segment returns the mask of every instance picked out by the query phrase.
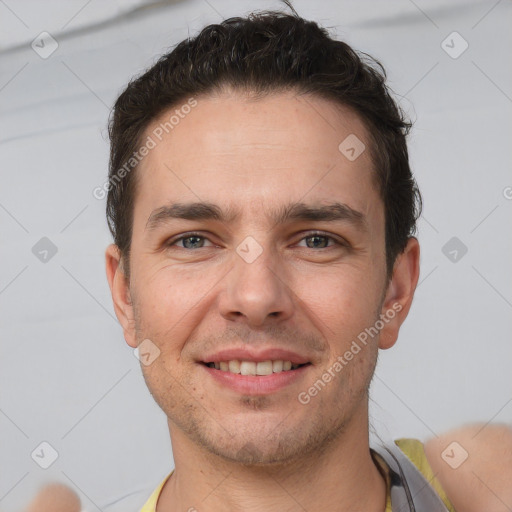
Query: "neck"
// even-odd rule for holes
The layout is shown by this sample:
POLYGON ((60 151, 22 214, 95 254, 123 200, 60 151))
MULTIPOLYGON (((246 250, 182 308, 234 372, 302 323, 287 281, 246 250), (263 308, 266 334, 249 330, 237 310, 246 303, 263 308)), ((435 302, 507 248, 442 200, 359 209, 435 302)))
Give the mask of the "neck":
POLYGON ((368 422, 367 417, 343 431, 319 452, 285 464, 257 466, 245 466, 214 455, 194 443, 180 430, 169 422, 175 465, 175 471, 164 487, 158 502, 157 512, 197 511, 226 512, 322 511, 327 510, 345 511, 362 510, 381 512, 385 510, 386 487, 385 483, 370 454, 368 438, 368 422))

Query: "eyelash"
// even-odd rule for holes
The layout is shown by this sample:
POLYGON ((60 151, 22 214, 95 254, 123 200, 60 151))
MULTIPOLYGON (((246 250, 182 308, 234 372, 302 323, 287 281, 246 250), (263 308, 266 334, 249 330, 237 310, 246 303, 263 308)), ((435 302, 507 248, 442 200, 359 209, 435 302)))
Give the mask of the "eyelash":
MULTIPOLYGON (((299 240, 300 241, 316 236, 325 238, 334 242, 334 244, 343 247, 348 247, 348 243, 337 239, 334 237, 323 232, 315 231, 316 232, 311 232, 306 235, 299 240)), ((205 236, 196 232, 189 232, 177 238, 171 240, 165 244, 169 247, 174 246, 176 243, 186 239, 195 237, 203 239, 210 240, 205 236)), ((188 249, 184 247, 180 248, 183 249, 192 251, 197 249, 188 249)), ((319 249, 327 249, 333 246, 329 246, 319 249)))

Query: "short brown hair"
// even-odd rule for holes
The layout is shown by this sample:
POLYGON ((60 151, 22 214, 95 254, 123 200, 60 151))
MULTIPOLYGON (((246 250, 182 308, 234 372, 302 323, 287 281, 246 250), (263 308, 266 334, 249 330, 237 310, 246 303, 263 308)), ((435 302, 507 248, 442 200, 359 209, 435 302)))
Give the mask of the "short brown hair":
POLYGON ((221 90, 225 85, 240 90, 251 91, 259 96, 289 89, 305 94, 310 93, 350 108, 362 119, 368 131, 378 190, 384 204, 386 257, 388 277, 391 277, 395 259, 404 249, 410 236, 416 232, 416 222, 421 211, 421 197, 409 165, 406 137, 411 125, 387 88, 385 70, 379 62, 365 54, 356 52, 346 43, 331 38, 326 30, 314 22, 303 19, 292 8, 293 14, 271 11, 250 14, 246 18, 236 17, 206 27, 195 37, 184 40, 157 61, 155 65, 139 77, 131 81, 116 101, 109 123, 110 149, 109 182, 107 201, 107 218, 110 230, 125 262, 125 272, 129 274, 129 257, 132 231, 136 172, 125 172, 120 180, 119 171, 139 148, 148 125, 165 111, 190 97, 221 90))

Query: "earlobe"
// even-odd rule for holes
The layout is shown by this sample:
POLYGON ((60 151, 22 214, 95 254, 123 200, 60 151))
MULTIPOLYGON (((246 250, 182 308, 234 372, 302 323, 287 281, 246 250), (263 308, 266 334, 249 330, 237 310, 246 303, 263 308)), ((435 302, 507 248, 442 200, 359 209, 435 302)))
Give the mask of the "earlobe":
POLYGON ((400 327, 407 315, 411 306, 419 275, 419 263, 420 249, 418 241, 415 237, 410 237, 404 250, 396 259, 391 280, 388 285, 385 298, 382 306, 381 315, 385 325, 380 333, 379 342, 379 348, 383 349, 387 349, 393 346, 397 340, 400 327))
POLYGON ((105 255, 107 278, 111 292, 115 313, 123 329, 125 339, 129 346, 135 348, 137 345, 135 331, 134 315, 129 286, 128 281, 122 267, 121 253, 117 245, 112 244, 107 247, 105 255))

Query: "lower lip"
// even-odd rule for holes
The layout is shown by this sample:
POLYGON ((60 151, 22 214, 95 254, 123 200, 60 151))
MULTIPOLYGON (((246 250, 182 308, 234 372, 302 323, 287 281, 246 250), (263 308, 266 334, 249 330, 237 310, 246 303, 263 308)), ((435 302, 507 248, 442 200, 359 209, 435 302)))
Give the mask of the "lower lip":
POLYGON ((264 395, 276 392, 282 389, 303 377, 304 374, 311 365, 310 364, 302 366, 294 370, 284 371, 263 376, 248 376, 215 369, 202 364, 201 365, 211 376, 214 379, 222 385, 227 387, 239 393, 247 395, 264 395))

